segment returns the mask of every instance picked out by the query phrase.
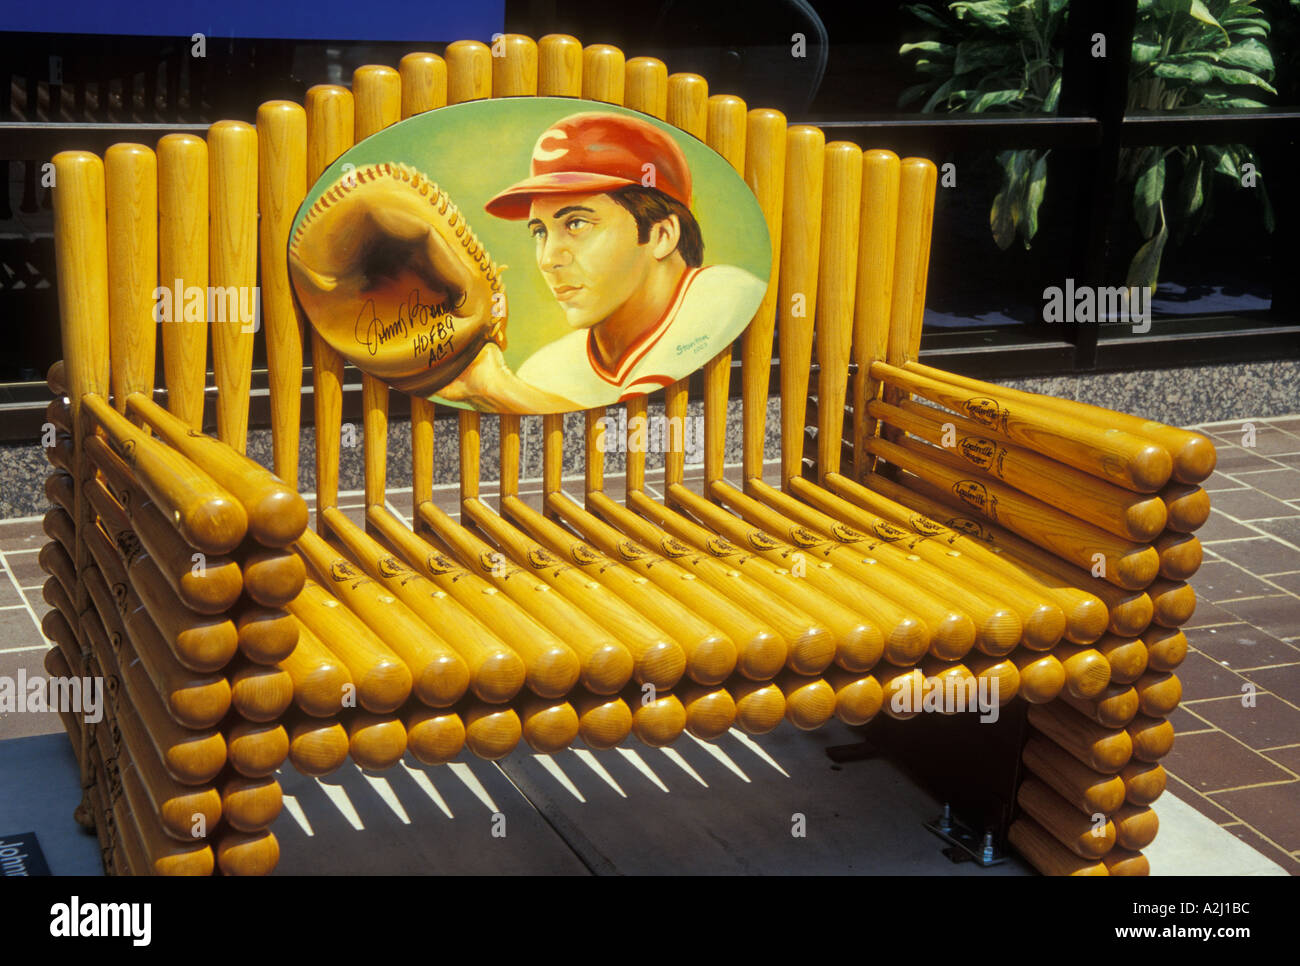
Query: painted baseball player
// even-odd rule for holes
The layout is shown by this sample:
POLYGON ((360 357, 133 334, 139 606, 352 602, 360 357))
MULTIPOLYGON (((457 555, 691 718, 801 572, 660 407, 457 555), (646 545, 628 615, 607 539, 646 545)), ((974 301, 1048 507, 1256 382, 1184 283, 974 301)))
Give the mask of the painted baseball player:
POLYGON ((761 299, 767 283, 734 266, 704 266, 702 233, 690 210, 691 174, 684 154, 670 135, 640 118, 604 112, 585 112, 566 117, 541 134, 533 152, 530 177, 501 192, 484 206, 489 213, 510 220, 525 220, 535 240, 538 267, 573 331, 536 351, 518 370, 518 378, 536 389, 566 398, 583 409, 672 385, 726 347, 717 334, 730 329, 736 311, 746 312, 761 299))

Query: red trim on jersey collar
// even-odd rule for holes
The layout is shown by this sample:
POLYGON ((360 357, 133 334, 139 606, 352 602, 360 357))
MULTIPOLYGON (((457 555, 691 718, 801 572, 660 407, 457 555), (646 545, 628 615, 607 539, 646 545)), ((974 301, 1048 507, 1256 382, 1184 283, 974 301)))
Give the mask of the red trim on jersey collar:
POLYGON ((603 380, 615 386, 621 386, 635 365, 643 359, 670 327, 680 308, 690 284, 702 269, 692 268, 684 272, 671 301, 658 322, 644 333, 628 347, 612 372, 601 364, 594 351, 594 330, 589 330, 586 342, 587 358, 593 372, 603 380))

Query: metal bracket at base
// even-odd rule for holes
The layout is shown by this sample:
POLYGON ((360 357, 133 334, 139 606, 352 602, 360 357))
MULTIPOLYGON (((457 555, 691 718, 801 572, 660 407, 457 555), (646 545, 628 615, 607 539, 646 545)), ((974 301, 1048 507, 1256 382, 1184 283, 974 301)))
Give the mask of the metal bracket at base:
POLYGON ((991 831, 979 834, 952 818, 950 804, 944 803, 942 814, 933 822, 925 823, 924 827, 948 843, 950 847, 941 851, 954 863, 972 861, 983 867, 989 867, 1006 862, 1007 856, 996 849, 991 831))

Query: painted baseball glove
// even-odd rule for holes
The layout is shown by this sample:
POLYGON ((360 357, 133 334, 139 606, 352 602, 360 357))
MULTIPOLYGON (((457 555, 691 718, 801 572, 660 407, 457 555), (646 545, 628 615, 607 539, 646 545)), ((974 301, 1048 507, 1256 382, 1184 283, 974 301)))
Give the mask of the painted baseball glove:
POLYGON ((420 172, 399 162, 369 165, 344 174, 310 206, 289 243, 288 260, 295 293, 314 330, 348 361, 402 391, 423 396, 439 392, 464 372, 490 344, 498 355, 505 346, 506 302, 500 271, 446 193, 420 172))

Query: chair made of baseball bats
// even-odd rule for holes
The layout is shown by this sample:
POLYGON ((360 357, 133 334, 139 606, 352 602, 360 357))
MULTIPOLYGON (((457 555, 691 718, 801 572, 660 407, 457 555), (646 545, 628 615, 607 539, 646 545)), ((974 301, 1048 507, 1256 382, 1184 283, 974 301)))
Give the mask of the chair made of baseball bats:
MULTIPOLYGON (((918 714, 894 699, 939 683, 953 691, 996 682, 1002 703, 1020 697, 1034 705, 1013 842, 1043 872, 1141 872, 1172 730, 1164 718, 1178 701, 1179 623, 1190 615, 1195 526, 1204 520, 1205 441, 1144 421, 961 379, 917 364, 935 178, 930 162, 861 149, 709 89, 703 78, 565 36, 506 36, 498 52, 472 40, 356 71, 351 89, 327 84, 260 108, 256 126, 219 121, 205 139, 173 134, 158 144, 57 156, 56 229, 65 360, 51 372, 56 427, 45 565, 51 669, 96 668, 116 682, 103 728, 67 719, 87 792, 78 818, 97 826, 111 872, 266 873, 275 867, 280 764, 320 776, 351 759, 372 771, 394 765, 406 751, 433 765, 470 751, 495 760, 523 741, 538 751, 672 741, 686 731, 707 741, 734 727, 761 734, 787 719, 800 728, 918 714), (770 290, 741 342, 742 484, 724 478, 730 349, 704 367, 704 486, 687 487, 682 427, 690 404, 686 380, 663 392, 668 448, 660 500, 646 483, 645 447, 629 446, 623 500, 604 492, 605 411, 584 413, 585 486, 581 504, 563 491, 564 417, 542 416, 543 494, 540 512, 520 496, 522 419, 500 415, 500 500, 495 510, 480 497, 480 414, 459 412, 460 520, 433 502, 434 404, 412 397, 412 525, 387 508, 388 385, 363 375, 365 527, 339 510, 343 362, 312 334, 317 531, 310 532, 297 478, 304 327, 290 297, 285 256, 289 227, 309 185, 354 142, 404 117, 473 99, 541 94, 625 104, 702 138, 744 175, 765 214, 774 249, 770 290), (273 425, 273 474, 245 457, 253 330, 181 298, 188 289, 248 292, 259 278, 273 425), (781 345, 780 487, 762 480, 773 336, 781 345), (153 401, 156 279, 183 281, 162 332, 166 410, 153 401), (207 329, 212 331, 218 437, 202 434, 207 329), (1160 454, 1182 474, 1153 497, 1160 454), (994 520, 968 518, 980 492, 994 520), (1109 568, 1087 570, 1090 548, 1109 568)), ((644 430, 649 400, 628 401, 627 426, 644 430)))

